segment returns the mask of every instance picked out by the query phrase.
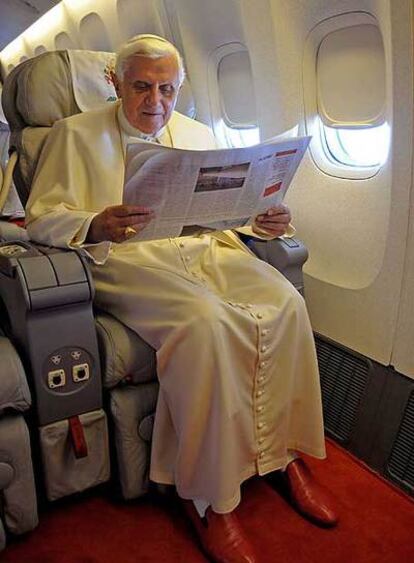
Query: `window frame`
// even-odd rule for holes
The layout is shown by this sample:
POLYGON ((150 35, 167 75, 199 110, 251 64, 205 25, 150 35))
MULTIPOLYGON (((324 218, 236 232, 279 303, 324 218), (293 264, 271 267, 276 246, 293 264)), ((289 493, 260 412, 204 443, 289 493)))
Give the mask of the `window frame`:
POLYGON ((226 144, 226 147, 233 148, 235 147, 228 142, 228 136, 226 132, 226 128, 239 132, 245 130, 249 130, 257 128, 259 131, 259 143, 261 138, 259 123, 246 126, 242 128, 231 127, 227 121, 223 111, 218 80, 218 71, 221 60, 227 55, 238 52, 248 52, 247 47, 239 42, 232 42, 222 45, 217 48, 210 54, 207 67, 208 76, 207 77, 209 103, 210 107, 210 113, 212 121, 212 127, 215 135, 219 141, 226 144))
MULTIPOLYGON (((310 32, 306 41, 303 59, 303 79, 305 122, 306 133, 312 137, 309 147, 311 157, 315 165, 325 174, 344 179, 370 179, 380 172, 386 161, 377 165, 366 166, 342 164, 333 156, 325 138, 324 125, 318 111, 316 64, 319 47, 324 38, 330 33, 337 30, 362 24, 369 24, 377 26, 381 32, 378 21, 373 15, 367 12, 350 12, 329 18, 315 26, 310 32)), ((390 128, 390 137, 392 132, 389 104, 385 101, 386 113, 385 120, 390 128)))

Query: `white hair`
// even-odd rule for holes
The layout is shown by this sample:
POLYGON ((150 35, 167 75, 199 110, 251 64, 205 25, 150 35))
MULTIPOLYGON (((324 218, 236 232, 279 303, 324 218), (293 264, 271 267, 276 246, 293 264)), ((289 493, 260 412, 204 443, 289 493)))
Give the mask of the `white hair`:
POLYGON ((155 35, 147 34, 142 34, 133 37, 121 45, 116 54, 115 73, 119 80, 123 80, 125 71, 131 58, 138 56, 142 56, 154 59, 172 55, 176 57, 179 71, 179 86, 183 83, 185 76, 184 64, 181 55, 175 46, 164 38, 155 35))

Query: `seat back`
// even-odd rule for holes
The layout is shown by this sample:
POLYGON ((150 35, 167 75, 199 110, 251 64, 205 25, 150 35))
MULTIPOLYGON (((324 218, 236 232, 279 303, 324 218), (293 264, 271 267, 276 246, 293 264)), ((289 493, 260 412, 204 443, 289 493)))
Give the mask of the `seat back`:
MULTIPOLYGON (((103 104, 114 102, 117 98, 110 74, 115 62, 115 53, 73 50, 47 52, 26 61, 17 66, 6 79, 2 95, 2 106, 11 131, 9 153, 16 152, 18 156, 17 164, 14 169, 13 177, 22 205, 26 204, 40 154, 50 129, 56 121, 87 110, 94 109, 103 104)), ((185 80, 176 109, 189 116, 194 117, 196 113, 189 83, 185 80)))
MULTIPOLYGON (((40 154, 50 129, 57 120, 82 112, 75 99, 70 59, 68 51, 57 51, 45 53, 24 62, 14 69, 5 81, 2 98, 3 109, 11 130, 9 152, 17 152, 18 160, 14 170, 14 180, 21 202, 25 205, 29 195, 32 182, 40 154)), ((97 60, 96 66, 102 66, 102 61, 106 60, 109 66, 114 59, 114 55, 110 53, 97 53, 85 52, 84 56, 97 60)), ((112 84, 112 101, 117 98, 112 84)), ((95 76, 99 77, 98 69, 95 76)), ((104 98, 101 103, 106 103, 104 98)))

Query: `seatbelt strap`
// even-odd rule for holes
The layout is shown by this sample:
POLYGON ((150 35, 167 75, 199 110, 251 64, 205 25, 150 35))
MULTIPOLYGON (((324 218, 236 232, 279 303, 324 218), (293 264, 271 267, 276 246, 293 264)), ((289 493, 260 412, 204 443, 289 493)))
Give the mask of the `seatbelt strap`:
POLYGON ((83 458, 88 456, 88 449, 83 427, 78 415, 69 418, 69 434, 70 440, 72 444, 75 456, 78 459, 83 458))

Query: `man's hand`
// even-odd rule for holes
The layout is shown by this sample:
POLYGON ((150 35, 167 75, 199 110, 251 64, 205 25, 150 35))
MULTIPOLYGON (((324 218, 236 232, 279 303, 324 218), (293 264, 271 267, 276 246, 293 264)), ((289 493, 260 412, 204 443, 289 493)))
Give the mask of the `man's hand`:
POLYGON ((291 219, 290 209, 284 204, 282 203, 278 205, 271 207, 264 213, 257 216, 252 226, 252 230, 257 234, 263 234, 263 230, 267 234, 276 237, 284 235, 286 232, 291 219))
POLYGON ((91 223, 87 237, 86 242, 91 243, 96 243, 104 241, 123 242, 132 236, 144 229, 149 222, 154 218, 154 212, 149 208, 141 206, 118 205, 105 208, 102 212, 95 216, 91 223))

